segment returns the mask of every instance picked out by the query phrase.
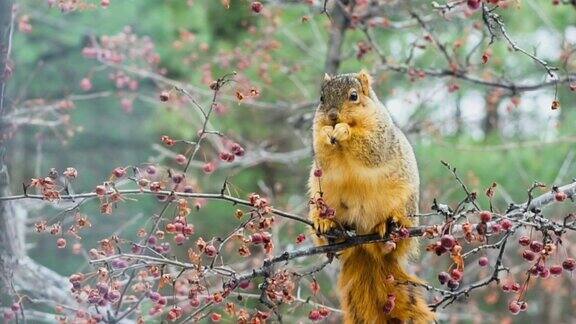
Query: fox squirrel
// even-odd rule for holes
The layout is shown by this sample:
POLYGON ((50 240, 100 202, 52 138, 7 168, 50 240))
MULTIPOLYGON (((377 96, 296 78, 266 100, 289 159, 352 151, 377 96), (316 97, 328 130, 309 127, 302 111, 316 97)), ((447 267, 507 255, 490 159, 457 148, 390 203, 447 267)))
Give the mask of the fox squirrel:
MULTIPOLYGON (((419 187, 419 174, 413 150, 405 136, 394 124, 388 112, 371 88, 371 76, 363 70, 358 73, 344 74, 331 77, 326 74, 321 87, 321 101, 314 116, 313 135, 315 158, 309 180, 311 201, 310 216, 318 235, 314 238, 317 244, 326 244, 326 239, 321 235, 335 228, 353 228, 358 235, 378 233, 384 237, 391 223, 407 228, 416 224, 408 215, 418 213, 419 187), (327 217, 322 203, 336 213, 327 217)), ((423 282, 405 271, 405 264, 409 255, 416 252, 417 248, 413 239, 403 239, 394 244, 377 243, 362 245, 344 250, 340 255, 341 269, 338 286, 346 323, 428 323, 435 320, 435 316, 413 283, 423 282)))

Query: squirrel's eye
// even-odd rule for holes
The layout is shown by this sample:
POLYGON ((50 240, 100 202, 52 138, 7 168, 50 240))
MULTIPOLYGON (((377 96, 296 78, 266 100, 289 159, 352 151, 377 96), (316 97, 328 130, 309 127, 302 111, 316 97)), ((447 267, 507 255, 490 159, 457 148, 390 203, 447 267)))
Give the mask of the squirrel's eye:
POLYGON ((355 101, 358 100, 358 95, 356 91, 352 91, 349 97, 350 102, 351 101, 355 101))
POLYGON ((324 103, 324 95, 321 95, 320 98, 320 102, 323 103, 324 103))

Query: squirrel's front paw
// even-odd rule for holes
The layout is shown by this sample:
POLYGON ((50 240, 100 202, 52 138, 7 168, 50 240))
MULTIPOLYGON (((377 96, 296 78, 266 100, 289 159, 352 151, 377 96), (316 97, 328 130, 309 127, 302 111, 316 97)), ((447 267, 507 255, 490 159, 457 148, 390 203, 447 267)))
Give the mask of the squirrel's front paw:
POLYGON ((331 230, 336 227, 336 223, 332 220, 330 219, 318 218, 317 218, 313 220, 313 222, 314 228, 318 234, 323 234, 327 233, 331 230))
POLYGON ((327 144, 333 144, 332 141, 333 134, 334 130, 334 127, 330 126, 324 126, 323 128, 322 126, 321 132, 327 144))
POLYGON ((334 126, 334 130, 332 134, 331 143, 334 144, 339 143, 337 142, 342 142, 350 138, 350 127, 348 124, 344 123, 339 123, 334 126))

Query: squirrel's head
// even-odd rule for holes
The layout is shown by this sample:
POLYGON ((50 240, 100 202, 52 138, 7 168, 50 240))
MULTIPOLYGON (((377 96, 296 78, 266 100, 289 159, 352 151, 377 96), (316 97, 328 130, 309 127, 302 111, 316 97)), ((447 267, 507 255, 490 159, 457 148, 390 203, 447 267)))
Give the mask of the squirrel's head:
POLYGON ((320 94, 320 103, 317 109, 316 116, 316 121, 322 125, 334 125, 342 122, 347 123, 351 126, 364 124, 365 122, 372 121, 380 108, 378 101, 374 96, 371 88, 372 78, 364 69, 357 73, 343 74, 332 77, 326 74, 322 83, 320 94))

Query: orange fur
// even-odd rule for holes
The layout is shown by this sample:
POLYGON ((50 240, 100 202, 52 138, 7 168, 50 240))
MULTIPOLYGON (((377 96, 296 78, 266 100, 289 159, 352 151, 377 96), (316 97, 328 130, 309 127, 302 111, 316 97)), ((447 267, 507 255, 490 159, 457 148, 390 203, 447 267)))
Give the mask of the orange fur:
MULTIPOLYGON (((312 169, 319 168, 324 172, 322 178, 316 178, 311 171, 309 185, 311 197, 316 198, 321 194, 328 205, 336 211, 334 219, 321 219, 313 205, 309 215, 319 232, 323 233, 336 226, 353 227, 358 234, 378 233, 385 236, 389 221, 408 227, 414 225, 408 214, 417 213, 418 191, 418 173, 411 147, 402 135, 393 132, 398 131, 370 88, 371 79, 364 71, 358 74, 324 78, 323 95, 328 96, 317 110, 314 123, 315 164, 312 169), (358 100, 350 100, 352 91, 358 94, 358 100), (337 120, 329 117, 329 113, 337 111, 337 120)), ((390 252, 380 243, 358 246, 343 251, 340 256, 342 268, 338 284, 346 323, 389 323, 402 322, 427 323, 434 320, 434 316, 415 287, 406 282, 418 283, 419 279, 406 273, 404 266, 406 259, 416 249, 413 239, 398 241, 396 248, 390 252), (384 313, 384 306, 390 293, 396 296, 395 306, 389 314, 384 313), (395 280, 389 281, 391 275, 395 280)), ((317 237, 317 244, 327 243, 322 237, 317 237)))

